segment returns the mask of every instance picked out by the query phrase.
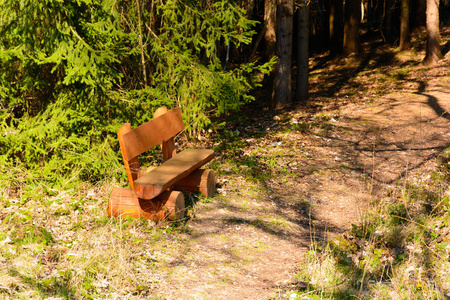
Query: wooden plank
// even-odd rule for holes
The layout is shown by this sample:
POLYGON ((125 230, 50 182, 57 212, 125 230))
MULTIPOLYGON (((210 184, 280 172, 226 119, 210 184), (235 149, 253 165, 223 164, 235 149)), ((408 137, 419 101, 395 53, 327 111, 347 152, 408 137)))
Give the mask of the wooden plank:
MULTIPOLYGON (((177 154, 174 137, 172 137, 162 142, 161 146, 161 150, 163 155, 164 161, 165 161, 171 158, 177 154)), ((167 113, 167 108, 164 106, 157 109, 154 114, 154 118, 156 118, 166 113, 167 113)))
POLYGON ((123 135, 125 150, 126 160, 131 160, 144 152, 169 139, 177 134, 185 128, 181 115, 181 111, 179 107, 176 107, 168 112, 148 122, 143 124, 129 132, 123 135))
POLYGON ((153 170, 134 181, 134 191, 139 198, 148 199, 152 199, 157 196, 180 180, 186 177, 195 170, 210 161, 214 156, 213 150, 205 149, 188 149, 183 151, 153 170))
POLYGON ((123 139, 123 135, 131 131, 132 131, 130 123, 126 123, 119 129, 118 134, 118 138, 125 168, 130 186, 133 190, 134 186, 134 180, 136 180, 139 176, 140 169, 140 165, 139 161, 137 157, 130 159, 132 160, 127 160, 126 147, 123 139))

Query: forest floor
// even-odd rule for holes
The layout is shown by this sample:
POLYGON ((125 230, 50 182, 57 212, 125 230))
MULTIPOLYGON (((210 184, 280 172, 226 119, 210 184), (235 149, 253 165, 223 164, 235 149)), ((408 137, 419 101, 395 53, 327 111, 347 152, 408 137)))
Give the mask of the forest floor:
POLYGON ((279 296, 285 286, 297 281, 295 276, 312 241, 329 239, 350 229, 352 224, 357 224, 375 198, 387 198, 405 179, 413 180, 427 179, 436 168, 438 154, 450 145, 450 53, 435 68, 424 68, 420 63, 423 51, 416 49, 402 53, 396 52, 391 48, 372 46, 363 58, 355 57, 322 62, 325 57, 315 57, 311 74, 311 101, 288 112, 279 113, 260 110, 262 105, 254 104, 239 117, 234 116, 228 131, 236 134, 222 134, 222 138, 228 138, 231 143, 220 151, 219 194, 210 201, 196 204, 194 217, 188 222, 190 244, 182 249, 179 256, 173 258, 174 273, 167 277, 161 290, 168 299, 267 299, 279 296))
MULTIPOLYGON (((405 178, 414 180, 425 179, 436 167, 438 154, 450 145, 450 57, 449 51, 450 27, 442 33, 445 57, 433 68, 423 67, 419 62, 424 56, 423 43, 416 42, 417 48, 401 53, 389 47, 367 44, 364 56, 329 60, 324 56, 316 56, 311 60, 310 87, 311 101, 281 113, 264 108, 265 89, 256 94, 258 103, 251 104, 238 115, 229 116, 226 126, 219 126, 203 144, 216 150, 218 157, 210 166, 216 171, 218 182, 217 194, 211 199, 187 197, 189 219, 177 226, 169 224, 157 226, 142 221, 109 219, 105 214, 111 186, 101 186, 76 196, 62 192, 48 200, 48 206, 40 206, 39 201, 12 201, 0 214, 1 226, 16 234, 28 237, 31 228, 9 227, 13 219, 6 216, 15 214, 26 219, 29 211, 33 212, 34 222, 45 228, 35 234, 42 239, 51 235, 43 249, 38 239, 19 248, 11 244, 9 236, 0 241, 3 255, 0 259, 0 299, 23 298, 83 299, 87 298, 130 299, 269 299, 280 297, 285 287, 298 280, 295 276, 303 266, 304 257, 313 241, 325 240, 348 231, 370 207, 372 199, 388 197, 405 178)), ((424 37, 417 33, 418 41, 424 37)))

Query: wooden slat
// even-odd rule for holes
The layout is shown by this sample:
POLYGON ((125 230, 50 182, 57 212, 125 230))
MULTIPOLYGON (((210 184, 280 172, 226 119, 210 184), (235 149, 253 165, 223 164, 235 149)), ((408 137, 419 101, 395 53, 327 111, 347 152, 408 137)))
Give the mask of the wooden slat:
POLYGON ((137 196, 144 199, 152 199, 157 196, 177 182, 187 176, 192 172, 211 160, 214 156, 214 151, 207 149, 187 149, 178 154, 158 167, 134 181, 134 189, 137 196))
POLYGON ((118 138, 125 168, 130 186, 133 190, 134 184, 133 185, 135 179, 136 180, 139 176, 140 168, 140 164, 138 158, 136 157, 129 160, 126 159, 127 155, 126 151, 126 147, 124 141, 123 136, 127 133, 132 131, 130 123, 126 123, 119 129, 118 134, 118 138))
POLYGON ((143 124, 129 132, 123 135, 124 144, 126 148, 125 154, 127 155, 126 160, 130 160, 136 157, 146 151, 161 143, 165 140, 167 140, 177 134, 185 128, 182 118, 180 108, 177 107, 164 114, 148 122, 143 124))
MULTIPOLYGON (((177 154, 174 137, 172 137, 162 142, 161 147, 161 151, 163 155, 164 161, 165 161, 171 158, 177 154)), ((156 118, 166 113, 167 113, 167 108, 164 106, 157 109, 154 114, 154 118, 156 118)))

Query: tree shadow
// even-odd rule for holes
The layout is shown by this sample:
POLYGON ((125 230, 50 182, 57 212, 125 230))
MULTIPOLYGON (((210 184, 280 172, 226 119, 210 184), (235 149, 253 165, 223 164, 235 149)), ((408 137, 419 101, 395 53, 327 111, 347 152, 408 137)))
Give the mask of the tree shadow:
POLYGON ((428 98, 428 104, 435 112, 438 116, 445 118, 450 120, 450 114, 440 106, 436 98, 430 95, 419 92, 420 93, 415 93, 417 94, 425 96, 428 98))
MULTIPOLYGON (((389 138, 380 136, 378 127, 370 128, 358 133, 350 127, 341 127, 340 130, 347 132, 353 131, 361 137, 355 140, 340 137, 327 135, 326 137, 333 145, 329 143, 323 143, 316 147, 339 149, 340 157, 346 157, 340 160, 347 165, 351 171, 357 172, 363 177, 367 177, 375 183, 383 186, 395 184, 405 177, 413 171, 418 169, 436 157, 443 151, 450 146, 450 141, 443 141, 440 136, 430 137, 429 142, 433 142, 434 145, 426 146, 421 146, 416 142, 414 137, 410 139, 406 137, 393 141, 389 138), (394 154, 398 164, 401 163, 404 157, 411 156, 416 157, 410 162, 404 161, 403 170, 393 168, 395 163, 393 156, 394 154)), ((431 121, 427 119, 420 122, 402 125, 400 126, 426 126, 431 121)))
MULTIPOLYGON (((326 107, 333 109, 337 109, 349 101, 353 101, 354 96, 358 98, 365 94, 367 88, 361 80, 357 79, 360 74, 364 73, 364 78, 373 74, 377 80, 395 80, 395 84, 399 86, 407 81, 410 75, 404 72, 390 73, 391 65, 397 61, 396 57, 396 53, 384 48, 380 49, 381 43, 374 42, 369 47, 366 53, 362 55, 360 60, 358 57, 351 58, 337 58, 326 63, 330 66, 328 72, 319 71, 311 75, 315 79, 310 81, 310 98, 306 105, 317 108, 326 107), (337 65, 332 68, 331 65, 337 65)), ((401 64, 403 69, 415 63, 408 61, 401 64)), ((380 90, 380 94, 384 94, 390 91, 389 90, 380 90)), ((299 107, 306 106, 302 102, 299 107)), ((319 65, 323 58, 319 58, 319 65)), ((373 86, 373 82, 368 83, 373 86)))
POLYGON ((349 68, 344 70, 338 74, 335 75, 335 78, 338 79, 335 84, 334 84, 329 88, 326 90, 325 94, 329 96, 332 96, 336 94, 342 89, 344 85, 348 84, 350 80, 351 79, 355 77, 363 70, 367 67, 372 58, 375 53, 375 49, 372 49, 369 53, 356 68, 352 69, 349 68))

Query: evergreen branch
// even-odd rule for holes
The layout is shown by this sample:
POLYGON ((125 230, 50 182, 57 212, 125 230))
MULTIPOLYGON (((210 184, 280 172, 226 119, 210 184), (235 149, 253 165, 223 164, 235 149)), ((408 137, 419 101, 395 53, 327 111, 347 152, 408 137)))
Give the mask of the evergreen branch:
POLYGON ((86 43, 80 35, 74 30, 72 26, 69 26, 70 31, 78 38, 87 49, 95 53, 99 53, 106 52, 106 50, 96 50, 94 49, 86 43))
MULTIPOLYGON (((176 52, 166 46, 156 34, 157 33, 154 33, 150 27, 146 24, 146 26, 150 33, 159 41, 161 46, 168 51, 175 55, 176 55, 180 54, 176 52)), ((196 69, 196 70, 200 72, 200 70, 196 65, 191 62, 190 61, 189 65, 196 69)))

